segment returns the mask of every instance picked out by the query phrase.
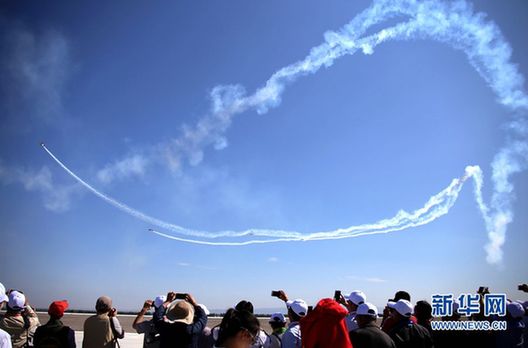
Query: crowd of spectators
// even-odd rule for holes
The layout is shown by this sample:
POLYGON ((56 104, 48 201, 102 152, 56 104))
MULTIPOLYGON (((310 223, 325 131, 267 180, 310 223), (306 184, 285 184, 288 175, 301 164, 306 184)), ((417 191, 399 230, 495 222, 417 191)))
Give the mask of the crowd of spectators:
MULTIPOLYGON (((399 290, 388 302, 382 313, 378 315, 378 308, 367 300, 366 294, 360 290, 353 291, 344 296, 337 290, 333 298, 323 298, 313 307, 301 299, 290 299, 284 290, 271 292, 285 304, 286 317, 282 312, 273 313, 269 319, 271 331, 266 333, 254 313, 254 306, 250 301, 242 300, 234 307, 227 310, 218 326, 207 327, 209 311, 206 306, 197 302, 193 295, 171 292, 146 301, 133 321, 133 329, 143 336, 143 348, 332 348, 428 348, 484 347, 495 348, 528 347, 526 327, 528 315, 528 302, 507 301, 505 321, 507 325, 506 330, 477 330, 473 331, 453 330, 434 330, 431 324, 433 320, 431 304, 423 299, 412 305, 410 293, 399 290)), ((38 347, 43 348, 76 347, 74 331, 60 320, 69 306, 65 300, 51 302, 48 310, 49 321, 42 325, 24 293, 18 290, 6 290, 0 282, 0 310, 6 305, 6 311, 0 318, 0 348, 38 347)), ((82 348, 119 348, 119 341, 125 337, 125 333, 117 316, 117 312, 108 296, 101 296, 96 301, 95 307, 96 313, 83 322, 82 348)), ((459 304, 454 301, 452 315, 438 319, 444 321, 455 322, 465 319, 457 312, 459 304)), ((498 319, 483 316, 479 314, 468 319, 481 321, 498 319)), ((523 292, 528 292, 528 285, 518 286, 523 292)))

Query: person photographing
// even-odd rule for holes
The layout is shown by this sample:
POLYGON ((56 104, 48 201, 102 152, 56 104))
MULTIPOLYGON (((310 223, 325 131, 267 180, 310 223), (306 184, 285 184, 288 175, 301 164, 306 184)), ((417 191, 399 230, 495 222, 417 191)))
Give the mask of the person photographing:
POLYGON ((155 309, 153 321, 160 335, 160 348, 197 348, 198 340, 199 336, 207 324, 207 316, 204 310, 195 300, 191 294, 178 294, 174 292, 169 292, 166 299, 160 307, 155 309))

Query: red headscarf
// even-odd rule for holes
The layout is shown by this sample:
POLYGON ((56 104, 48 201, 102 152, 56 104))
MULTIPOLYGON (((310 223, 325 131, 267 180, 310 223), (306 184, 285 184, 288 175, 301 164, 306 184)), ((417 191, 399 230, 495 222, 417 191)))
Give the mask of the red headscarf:
POLYGON ((349 312, 334 300, 329 298, 320 300, 316 307, 301 320, 300 323, 303 347, 306 348, 352 348, 346 324, 344 319, 349 312))

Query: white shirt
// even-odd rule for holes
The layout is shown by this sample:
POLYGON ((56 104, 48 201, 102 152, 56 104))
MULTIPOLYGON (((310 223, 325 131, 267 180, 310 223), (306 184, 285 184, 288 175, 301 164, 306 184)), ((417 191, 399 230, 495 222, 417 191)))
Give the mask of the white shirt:
POLYGON ((271 345, 271 341, 269 336, 262 330, 260 330, 260 331, 257 335, 257 341, 253 346, 252 344, 251 348, 269 348, 271 345))
POLYGON ((0 348, 12 348, 11 340, 11 336, 6 332, 4 330, 0 329, 0 348))
POLYGON ((301 348, 302 346, 300 326, 298 322, 292 322, 288 327, 288 328, 282 337, 282 348, 301 348))
POLYGON ((345 318, 346 326, 347 324, 347 329, 349 332, 352 331, 357 330, 359 327, 355 319, 356 315, 356 314, 355 310, 354 312, 350 312, 345 318))

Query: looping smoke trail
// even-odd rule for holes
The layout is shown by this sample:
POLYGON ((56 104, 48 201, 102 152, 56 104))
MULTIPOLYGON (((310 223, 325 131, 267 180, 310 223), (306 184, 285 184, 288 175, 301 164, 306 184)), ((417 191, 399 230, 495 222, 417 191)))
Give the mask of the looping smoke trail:
POLYGON ((271 239, 254 239, 246 241, 220 242, 199 240, 174 236, 151 229, 149 231, 163 237, 183 242, 206 245, 219 246, 237 246, 294 241, 330 240, 357 237, 368 235, 381 234, 402 230, 427 224, 448 213, 450 209, 455 203, 464 184, 468 179, 473 178, 478 196, 482 185, 482 172, 478 166, 467 166, 464 175, 460 178, 453 179, 450 185, 437 194, 433 196, 420 208, 411 213, 400 211, 393 218, 381 220, 372 224, 366 224, 330 231, 315 232, 304 234, 297 232, 275 230, 253 229, 238 232, 234 231, 210 232, 197 231, 184 228, 149 216, 130 207, 99 191, 80 178, 55 156, 45 145, 41 144, 43 148, 63 169, 81 184, 93 193, 115 207, 145 222, 194 238, 205 238, 212 239, 224 237, 263 237, 271 239))
MULTIPOLYGON (((424 207, 412 213, 401 212, 391 219, 382 220, 374 224, 357 226, 333 231, 312 233, 307 235, 296 232, 263 230, 254 229, 241 232, 227 231, 212 233, 191 230, 155 219, 131 208, 99 192, 72 173, 44 147, 48 152, 69 174, 94 193, 109 203, 136 217, 152 224, 187 236, 206 238, 255 236, 279 239, 266 242, 314 240, 344 238, 377 233, 385 233, 425 224, 447 213, 454 203, 463 184, 471 176, 474 180, 475 198, 484 220, 489 239, 486 249, 488 263, 497 263, 501 261, 507 226, 513 219, 512 205, 513 197, 513 187, 510 177, 526 168, 528 160, 527 124, 528 98, 523 89, 524 80, 515 65, 510 62, 511 48, 502 35, 498 27, 481 13, 474 13, 472 7, 466 1, 443 2, 435 0, 378 0, 339 30, 325 33, 323 43, 311 49, 309 54, 302 60, 280 69, 271 76, 263 86, 248 96, 241 85, 216 86, 211 93, 212 104, 210 113, 199 121, 194 128, 185 128, 184 134, 172 142, 166 156, 173 167, 178 167, 185 156, 192 165, 202 161, 204 149, 212 144, 216 149, 223 149, 227 144, 224 134, 232 123, 234 117, 250 109, 254 109, 261 114, 280 104, 282 94, 286 87, 300 77, 316 73, 321 67, 330 67, 336 59, 346 55, 352 55, 359 51, 367 55, 373 54, 376 47, 384 42, 400 40, 426 39, 441 42, 464 52, 470 63, 495 93, 499 103, 512 111, 513 121, 509 123, 510 139, 495 157, 492 163, 493 192, 489 206, 485 204, 482 194, 483 178, 479 167, 468 167, 463 178, 453 180, 450 186, 430 199, 424 207), (401 19, 399 23, 365 36, 370 27, 394 18, 401 19)), ((183 241, 217 245, 244 245, 264 242, 259 240, 229 243, 192 241, 153 231, 165 237, 183 241)))
MULTIPOLYGON (((211 114, 198 123, 196 130, 208 129, 208 132, 190 131, 193 137, 183 138, 192 144, 194 158, 203 156, 203 149, 210 144, 226 144, 223 134, 237 114, 253 108, 259 113, 264 113, 280 104, 281 96, 287 85, 302 76, 315 73, 322 67, 331 67, 335 60, 345 55, 352 55, 359 51, 367 55, 373 54, 378 45, 387 41, 425 39, 441 42, 465 53, 470 63, 495 93, 499 103, 512 111, 513 121, 509 124, 511 140, 501 149, 492 162, 493 191, 489 207, 485 205, 481 190, 483 182, 482 178, 475 179, 475 197, 488 233, 489 241, 485 248, 488 263, 499 263, 502 258, 502 246, 505 241, 507 225, 513 220, 512 203, 514 196, 510 176, 526 169, 528 160, 527 123, 528 98, 523 89, 524 80, 517 68, 511 61, 511 47, 504 39, 498 27, 481 13, 474 13, 471 5, 464 1, 443 2, 434 0, 425 1, 407 0, 378 0, 339 30, 325 33, 325 41, 312 49, 304 59, 281 69, 273 74, 264 85, 252 95, 246 97, 244 87, 237 85, 217 86, 211 95, 213 105, 211 114), (398 23, 366 36, 367 31, 374 26, 394 18, 402 20, 398 23)), ((175 148, 176 152, 183 149, 175 148)))

